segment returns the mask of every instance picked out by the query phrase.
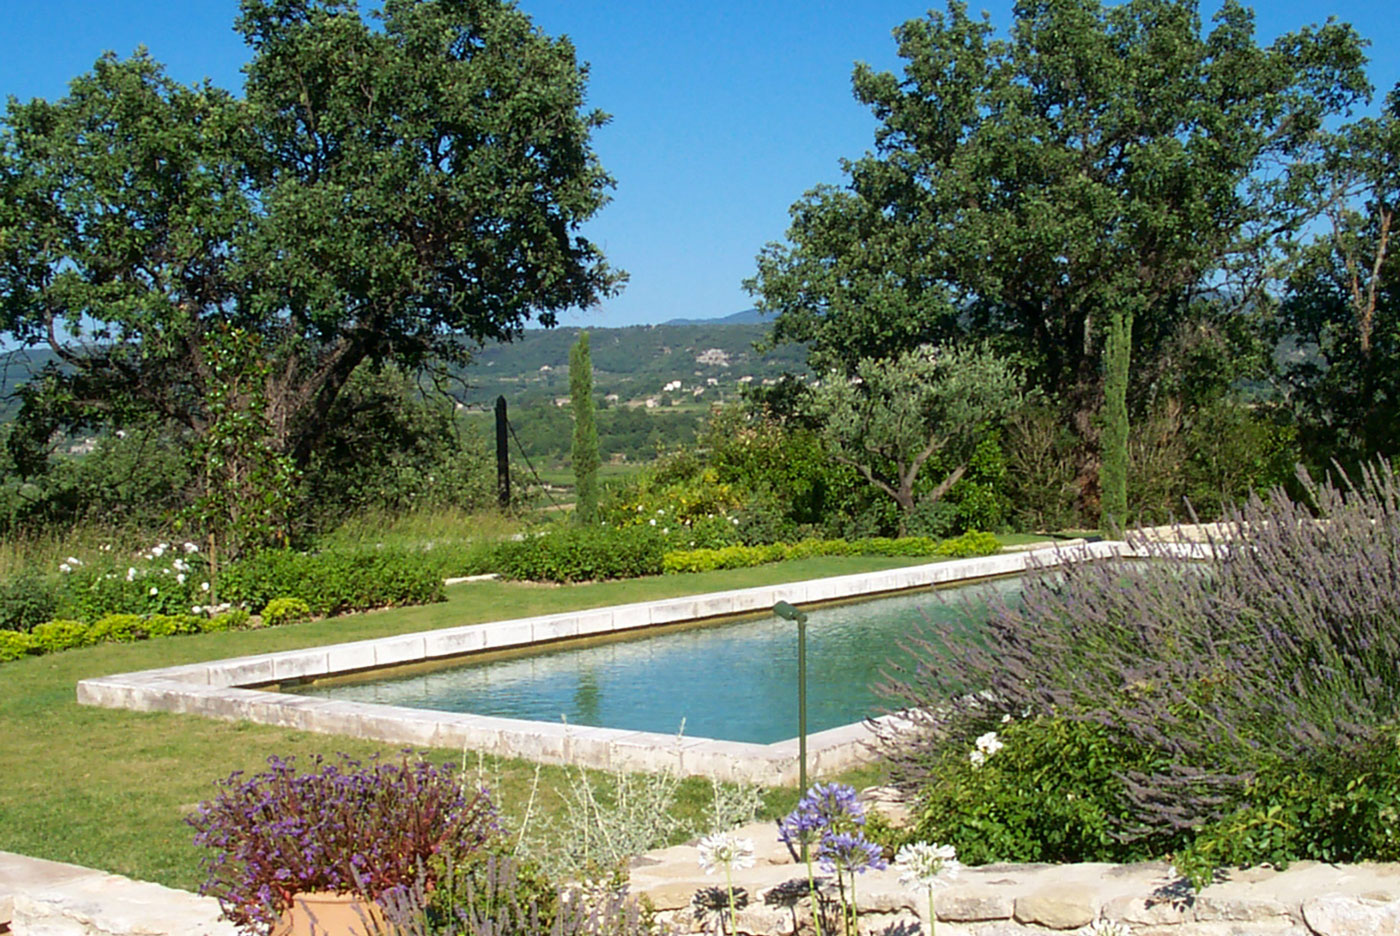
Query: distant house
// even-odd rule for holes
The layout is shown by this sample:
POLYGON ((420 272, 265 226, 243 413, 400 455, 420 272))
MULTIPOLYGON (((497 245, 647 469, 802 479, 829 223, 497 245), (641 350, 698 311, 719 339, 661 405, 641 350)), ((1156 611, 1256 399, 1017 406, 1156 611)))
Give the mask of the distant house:
POLYGON ((682 381, 678 380, 674 380, 665 384, 663 388, 663 392, 667 393, 676 391, 681 389, 682 385, 682 381))
POLYGON ((561 408, 569 406, 572 402, 570 397, 557 397, 553 399, 556 406, 561 408))
POLYGON ((609 393, 604 398, 605 402, 612 404, 617 403, 621 397, 616 393, 609 393))
POLYGON ((730 363, 729 354, 721 348, 709 348, 699 354, 695 358, 696 363, 711 366, 729 367, 730 363))
POLYGON ((648 397, 645 401, 646 408, 656 408, 659 404, 659 399, 656 397, 648 397))

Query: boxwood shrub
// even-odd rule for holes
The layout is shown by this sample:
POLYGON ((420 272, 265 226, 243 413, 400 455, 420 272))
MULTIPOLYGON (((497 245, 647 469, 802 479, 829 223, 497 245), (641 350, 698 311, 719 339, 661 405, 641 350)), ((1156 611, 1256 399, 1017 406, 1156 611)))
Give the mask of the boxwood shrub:
POLYGON ((864 555, 868 556, 961 558, 993 554, 999 550, 999 543, 991 533, 969 532, 958 537, 940 541, 925 537, 884 538, 878 537, 852 541, 842 539, 806 540, 792 544, 780 543, 756 546, 730 546, 717 549, 700 549, 666 553, 662 562, 665 573, 699 572, 750 567, 782 560, 826 556, 864 555))
POLYGON ((402 550, 370 550, 305 553, 289 551, 267 551, 232 564, 219 577, 219 599, 260 609, 278 597, 295 596, 306 602, 311 613, 324 616, 376 608, 420 604, 444 600, 443 585, 437 570, 421 561, 421 557, 402 550))
POLYGON ((639 526, 620 528, 599 525, 586 527, 560 527, 517 541, 502 542, 496 546, 492 563, 499 574, 508 579, 561 582, 627 578, 660 574, 663 567, 664 539, 650 528, 639 526))

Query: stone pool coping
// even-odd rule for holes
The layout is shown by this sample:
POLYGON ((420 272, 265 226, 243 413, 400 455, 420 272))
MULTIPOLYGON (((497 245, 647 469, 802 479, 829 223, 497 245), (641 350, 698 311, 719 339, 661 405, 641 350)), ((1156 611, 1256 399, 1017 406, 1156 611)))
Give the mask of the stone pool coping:
MULTIPOLYGON (((256 688, 284 682, 466 656, 470 654, 766 611, 780 600, 799 606, 977 580, 1075 561, 1137 556, 1200 558, 1206 546, 1168 543, 1138 544, 1110 541, 1009 553, 879 571, 441 629, 352 642, 85 679, 77 684, 77 702, 91 706, 200 715, 413 746, 471 750, 544 762, 619 771, 669 772, 770 785, 797 783, 799 739, 762 744, 421 709, 284 694, 256 688)), ((844 770, 873 759, 871 725, 862 722, 808 734, 808 769, 813 775, 844 770)))

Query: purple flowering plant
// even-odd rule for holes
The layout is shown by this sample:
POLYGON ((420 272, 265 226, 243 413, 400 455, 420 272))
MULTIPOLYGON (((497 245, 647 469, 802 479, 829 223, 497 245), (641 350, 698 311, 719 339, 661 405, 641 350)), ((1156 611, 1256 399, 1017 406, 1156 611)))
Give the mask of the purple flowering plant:
POLYGON ((198 891, 218 899, 228 919, 246 930, 268 933, 296 894, 319 891, 355 893, 376 901, 389 891, 415 885, 431 888, 435 882, 423 878, 443 863, 429 859, 459 860, 482 848, 498 830, 495 811, 485 790, 467 789, 449 765, 439 767, 406 752, 399 763, 360 762, 342 754, 336 763, 315 756, 308 771, 298 771, 293 758, 268 758, 269 770, 248 777, 239 771, 219 783, 219 794, 186 820, 195 830, 195 843, 210 850, 201 861, 207 877, 198 891))
MULTIPOLYGON (((840 867, 841 872, 855 867, 855 855, 847 840, 863 842, 868 845, 861 833, 865 820, 864 811, 852 786, 834 783, 818 784, 812 786, 789 814, 778 822, 779 836, 796 858, 802 847, 820 843, 818 853, 826 870, 836 873, 843 859, 850 859, 848 867, 840 867)), ((813 905, 813 916, 817 936, 822 936, 820 897, 812 865, 812 851, 809 847, 805 852, 809 888, 813 905)), ((884 865, 872 865, 868 859, 859 871, 884 865)), ((873 861, 880 861, 878 846, 870 846, 876 849, 873 861)))

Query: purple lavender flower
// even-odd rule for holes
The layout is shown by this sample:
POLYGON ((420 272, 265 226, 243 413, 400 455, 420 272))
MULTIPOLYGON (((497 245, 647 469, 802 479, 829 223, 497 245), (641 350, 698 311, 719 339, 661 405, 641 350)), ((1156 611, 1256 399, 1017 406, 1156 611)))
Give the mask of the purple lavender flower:
POLYGON ((861 832, 850 833, 837 832, 825 835, 822 840, 819 855, 822 867, 829 873, 856 875, 869 870, 880 870, 887 867, 879 846, 866 840, 861 832))

